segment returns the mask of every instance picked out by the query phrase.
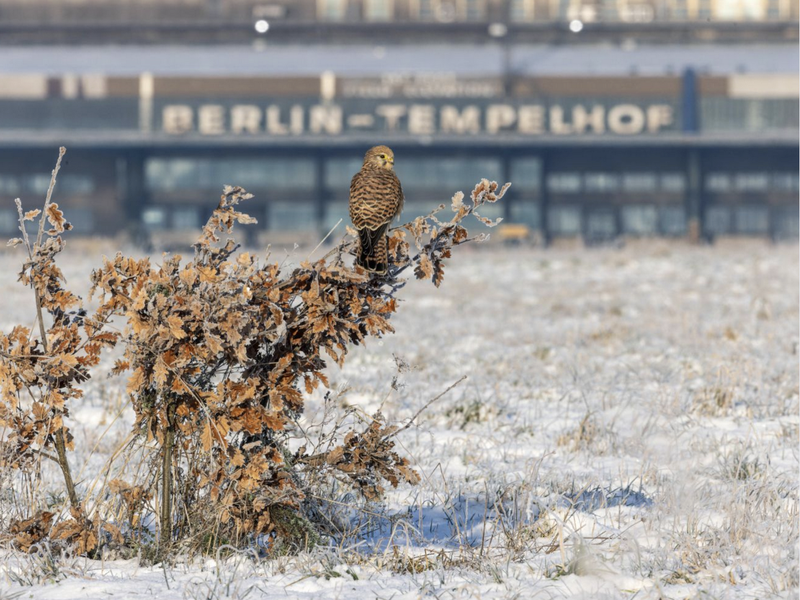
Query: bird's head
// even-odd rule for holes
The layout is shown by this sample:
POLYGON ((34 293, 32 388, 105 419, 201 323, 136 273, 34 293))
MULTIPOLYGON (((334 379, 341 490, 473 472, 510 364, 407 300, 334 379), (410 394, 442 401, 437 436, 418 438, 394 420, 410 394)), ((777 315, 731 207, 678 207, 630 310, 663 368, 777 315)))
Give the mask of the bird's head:
POLYGON ((381 145, 370 148, 367 152, 364 159, 364 166, 389 170, 393 170, 394 162, 394 154, 392 150, 386 146, 381 145))

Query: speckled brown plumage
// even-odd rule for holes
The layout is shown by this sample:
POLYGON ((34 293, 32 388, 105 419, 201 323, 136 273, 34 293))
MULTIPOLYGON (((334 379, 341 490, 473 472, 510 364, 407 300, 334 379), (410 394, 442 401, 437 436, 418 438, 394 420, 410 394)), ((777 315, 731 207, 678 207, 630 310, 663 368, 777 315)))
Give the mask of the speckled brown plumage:
POLYGON ((385 146, 377 146, 370 149, 365 156, 363 166, 351 181, 349 210, 351 219, 359 234, 360 246, 357 262, 369 270, 385 274, 388 267, 388 246, 387 231, 390 223, 402 210, 404 198, 400 182, 393 170, 394 156, 392 150, 385 146))

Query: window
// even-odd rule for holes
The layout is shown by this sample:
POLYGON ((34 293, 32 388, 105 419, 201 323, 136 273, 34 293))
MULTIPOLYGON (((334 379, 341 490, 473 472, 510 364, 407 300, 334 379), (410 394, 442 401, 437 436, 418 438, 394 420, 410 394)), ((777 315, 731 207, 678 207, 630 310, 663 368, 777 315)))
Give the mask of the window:
POLYGON ((13 175, 0 175, 0 195, 18 196, 21 192, 21 188, 19 178, 13 175))
POLYGON ((268 222, 270 231, 288 231, 288 232, 313 230, 317 228, 316 206, 310 202, 300 202, 279 201, 275 202, 270 202, 267 207, 268 222))
POLYGON ((705 190, 712 193, 726 193, 731 191, 732 187, 730 176, 726 173, 708 173, 705 178, 705 190))
POLYGON ((568 206, 562 207, 553 207, 548 209, 547 214, 547 225, 550 232, 555 235, 578 235, 581 231, 581 212, 580 207, 568 206))
POLYGON ((13 209, 0 209, 0 233, 5 234, 10 234, 18 231, 18 217, 17 212, 13 209))
POLYGON ((87 195, 92 193, 95 188, 94 180, 90 176, 73 174, 64 174, 59 176, 56 188, 66 195, 87 195))
POLYGON ((593 210, 588 213, 586 225, 586 238, 591 241, 598 241, 611 239, 616 235, 617 231, 616 218, 613 210, 593 210))
MULTIPOLYGON (((427 215, 441 204, 445 203, 445 209, 439 213, 439 217, 449 220, 452 213, 449 208, 449 203, 442 201, 440 197, 439 199, 432 199, 428 201, 421 201, 405 202, 401 216, 401 222, 405 222, 410 220, 419 216, 427 215)), ((398 223, 395 221, 393 226, 398 223)))
POLYGON ((350 224, 349 207, 349 202, 328 202, 325 207, 325 216, 323 224, 326 233, 333 228, 340 219, 342 220, 340 232, 344 232, 344 226, 350 224))
POLYGON ((534 14, 534 0, 511 0, 509 10, 510 16, 510 20, 516 22, 532 21, 534 14))
POLYGON ((431 21, 435 19, 436 13, 436 0, 416 0, 417 14, 417 18, 422 21, 431 21))
POLYGON ((338 21, 343 20, 345 16, 346 0, 318 0, 318 19, 325 21, 338 21))
POLYGON ((468 194, 481 178, 498 181, 502 178, 501 162, 497 159, 476 157, 448 158, 429 157, 431 158, 404 158, 398 162, 396 170, 404 189, 413 190, 443 190, 449 193, 455 190, 461 190, 468 194))
POLYGON ((766 173, 737 173, 733 182, 733 187, 736 192, 765 192, 769 189, 770 183, 770 176, 766 173))
POLYGON ((664 235, 678 236, 686 234, 686 217, 684 208, 677 206, 659 207, 659 212, 660 230, 664 235))
POLYGON ((200 226, 198 211, 195 207, 178 207, 173 210, 172 219, 172 228, 176 230, 198 230, 200 226))
POLYGON ((256 189, 276 189, 309 190, 315 187, 315 171, 313 161, 306 159, 279 159, 275 158, 253 159, 168 158, 152 158, 147 161, 145 168, 146 185, 150 190, 166 192, 185 190, 219 190, 225 185, 239 185, 249 190, 256 189))
POLYGON ((584 176, 584 188, 587 193, 609 193, 617 191, 619 187, 619 176, 613 173, 586 173, 584 176))
POLYGON ((539 204, 535 202, 515 200, 510 206, 510 211, 509 215, 511 223, 521 223, 527 225, 533 229, 539 229, 541 226, 541 221, 540 214, 541 210, 539 204))
POLYGON ((658 214, 655 206, 624 206, 621 210, 622 229, 626 234, 641 235, 651 235, 656 233, 658 228, 658 214))
POLYGON ((567 194, 570 193, 579 193, 582 189, 580 173, 570 172, 556 172, 547 175, 547 182, 548 190, 557 193, 567 194))
POLYGON ((737 232, 745 234, 765 234, 769 232, 769 211, 767 207, 763 206, 742 206, 736 208, 734 213, 736 229, 737 232))
POLYGON ((326 189, 333 190, 340 190, 344 191, 348 190, 352 177, 360 170, 363 163, 363 158, 359 157, 351 158, 333 158, 326 161, 324 169, 324 185, 326 189))
POLYGON ((461 0, 461 14, 463 19, 469 21, 479 21, 485 19, 485 5, 484 0, 461 0))
POLYGON ((790 207, 777 208, 774 213, 775 225, 774 236, 779 239, 797 239, 800 234, 800 220, 797 205, 790 207))
POLYGON ((393 0, 365 0, 366 18, 371 21, 388 21, 392 19, 393 15, 393 0))
POLYGON ((660 176, 660 185, 663 192, 679 194, 684 193, 686 186, 686 179, 683 173, 665 173, 660 176))
POLYGON ((624 173, 622 177, 622 187, 624 192, 631 193, 643 193, 654 192, 657 188, 657 178, 655 173, 624 173))
POLYGON ((27 192, 34 194, 43 196, 46 195, 51 179, 51 175, 47 174, 36 174, 25 177, 26 186, 25 187, 27 192))
POLYGON ((707 232, 716 235, 729 233, 731 229, 731 217, 730 208, 715 206, 707 209, 705 216, 705 228, 707 232))
POLYGON ((511 180, 515 189, 537 191, 539 190, 541 171, 541 162, 539 158, 532 157, 513 160, 511 163, 511 180))
POLYGON ((793 193, 797 193, 800 181, 800 178, 797 173, 774 173, 772 177, 772 188, 777 191, 793 193))
POLYGON ((142 222, 146 229, 152 231, 162 230, 167 228, 167 210, 163 207, 154 207, 146 207, 142 213, 142 222))
POLYGON ((73 227, 73 232, 77 234, 87 234, 95 232, 95 220, 93 211, 89 208, 83 208, 77 207, 75 208, 69 208, 66 212, 66 216, 73 227))

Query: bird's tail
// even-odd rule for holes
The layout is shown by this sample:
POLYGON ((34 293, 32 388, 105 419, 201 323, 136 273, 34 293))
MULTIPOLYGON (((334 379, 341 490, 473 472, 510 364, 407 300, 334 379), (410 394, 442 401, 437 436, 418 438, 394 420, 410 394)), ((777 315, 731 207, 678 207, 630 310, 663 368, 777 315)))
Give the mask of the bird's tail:
POLYGON ((359 235, 360 245, 357 263, 370 271, 382 274, 387 272, 388 266, 388 239, 386 235, 387 226, 383 226, 376 230, 372 230, 365 228, 359 230, 359 235))

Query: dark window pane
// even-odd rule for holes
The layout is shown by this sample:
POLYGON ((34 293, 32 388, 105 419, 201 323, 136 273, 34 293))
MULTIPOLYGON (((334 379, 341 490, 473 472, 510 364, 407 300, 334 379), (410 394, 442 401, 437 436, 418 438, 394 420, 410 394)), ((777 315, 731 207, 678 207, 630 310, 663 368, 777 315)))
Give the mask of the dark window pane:
POLYGON ((658 226, 658 214, 655 206, 626 206, 621 209, 622 227, 625 233, 637 235, 651 235, 657 232, 658 226))
POLYGON ((167 229, 167 212, 165 208, 153 206, 145 208, 142 213, 142 222, 146 229, 153 231, 167 229))
POLYGON ((661 175, 660 180, 661 190, 665 192, 674 193, 684 193, 686 186, 686 180, 684 174, 680 173, 666 173, 661 175))
POLYGON ((588 213, 586 227, 586 237, 590 240, 606 240, 614 237, 617 232, 617 228, 615 216, 613 210, 593 210, 588 213))
POLYGON ((452 193, 459 190, 467 193, 483 178, 500 181, 502 173, 500 161, 496 159, 467 157, 461 158, 440 158, 432 157, 421 159, 404 159, 396 165, 396 170, 404 189, 408 190, 421 189, 438 189, 452 193))
POLYGON ((14 196, 19 196, 22 190, 19 179, 16 175, 0 175, 0 194, 14 196))
POLYGON ((735 208, 735 218, 736 230, 741 233, 750 234, 764 234, 769 232, 769 211, 767 207, 763 206, 743 206, 735 208))
POLYGON ((685 208, 676 206, 671 206, 667 207, 660 207, 659 211, 660 229, 663 234, 677 236, 685 234, 687 230, 685 208))
POLYGON ((787 192, 798 192, 798 187, 799 179, 798 173, 774 173, 772 179, 772 188, 778 191, 787 192))
POLYGON ((16 210, 12 209, 0 209, 0 233, 5 234, 15 233, 18 229, 18 216, 16 210))
POLYGON ((586 173, 584 176, 584 190, 588 193, 608 193, 617 191, 619 187, 619 176, 613 173, 586 173))
POLYGON ((706 210, 705 221, 705 227, 708 233, 717 235, 729 233, 731 230, 731 214, 730 209, 723 207, 711 207, 706 210))
POLYGON ((237 185, 249 189, 277 189, 307 190, 315 188, 315 173, 313 161, 302 159, 226 159, 189 158, 152 158, 147 161, 145 169, 146 184, 149 189, 157 191, 165 191, 222 189, 224 185, 237 185))
POLYGON ((579 173, 573 172, 560 172, 558 173, 552 173, 547 176, 547 182, 548 190, 557 193, 580 193, 582 186, 581 177, 579 173))
POLYGON ((352 177, 361 169, 363 162, 363 157, 354 157, 352 158, 339 158, 329 159, 326 163, 324 169, 324 184, 327 189, 332 190, 340 190, 344 192, 348 192, 352 177))
POLYGON ((95 232, 95 220, 93 211, 88 208, 68 208, 65 215, 73 227, 73 232, 80 234, 87 234, 95 232))
POLYGON ((197 230, 200 226, 198 211, 195 207, 177 207, 173 209, 172 218, 172 228, 176 230, 197 230))
POLYGON ((349 202, 328 202, 325 207, 325 217, 323 223, 323 227, 326 233, 335 226, 337 222, 341 219, 340 227, 342 232, 344 232, 344 226, 351 224, 349 213, 349 202))
POLYGON ((705 177, 705 190, 712 193, 726 193, 732 191, 732 184, 730 176, 726 173, 721 173, 718 172, 714 173, 708 173, 705 177))
POLYGON ((622 177, 622 185, 623 191, 630 193, 637 193, 654 192, 657 188, 657 178, 655 173, 624 173, 622 177))
POLYGON ((581 231, 581 211, 579 207, 563 206, 549 208, 547 212, 547 220, 548 230, 555 235, 578 235, 581 231))
POLYGON ((766 173, 737 173, 734 179, 733 187, 736 192, 765 192, 769 189, 770 183, 770 176, 766 173))
POLYGON ((278 202, 270 202, 267 207, 269 228, 272 231, 307 231, 316 229, 317 225, 316 214, 316 207, 313 203, 305 202, 276 201, 278 202))
POLYGON ((514 189, 538 191, 540 182, 541 168, 541 161, 537 158, 523 158, 511 161, 511 179, 514 189))
POLYGON ((540 218, 540 207, 538 203, 532 201, 520 200, 515 200, 510 206, 510 222, 515 223, 523 223, 533 229, 539 229, 541 225, 540 218))
POLYGON ((69 174, 63 174, 58 177, 56 188, 57 192, 66 195, 89 195, 95 190, 94 179, 87 175, 69 174))
POLYGON ((782 239, 796 239, 800 234, 800 217, 797 206, 786 207, 775 209, 774 215, 775 221, 775 237, 782 239))

